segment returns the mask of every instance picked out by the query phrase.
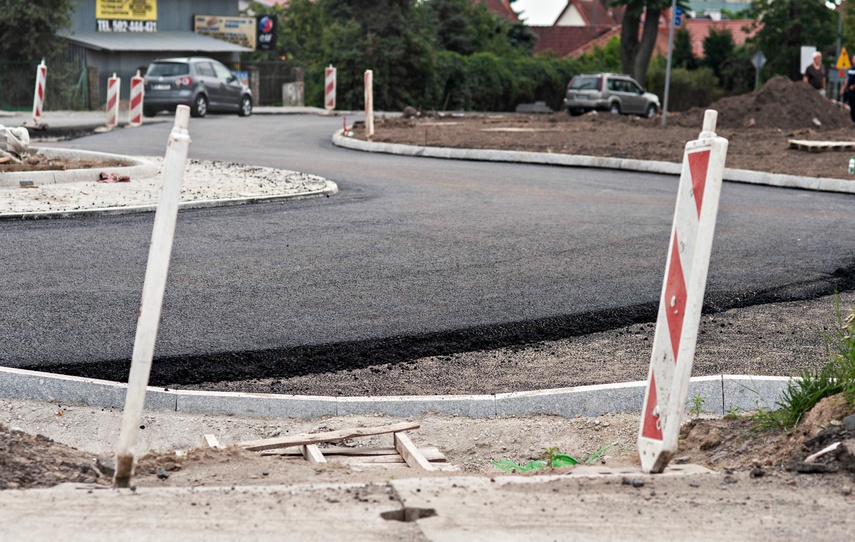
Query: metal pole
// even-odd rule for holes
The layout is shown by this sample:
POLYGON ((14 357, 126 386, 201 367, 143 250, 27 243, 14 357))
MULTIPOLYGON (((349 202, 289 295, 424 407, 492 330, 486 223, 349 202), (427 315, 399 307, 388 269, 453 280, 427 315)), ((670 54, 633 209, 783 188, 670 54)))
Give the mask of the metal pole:
POLYGON ((674 33, 676 10, 676 0, 672 0, 671 13, 669 28, 668 53, 667 58, 666 77, 665 82, 664 99, 661 124, 664 128, 667 122, 667 118, 669 99, 669 92, 671 71, 674 33))

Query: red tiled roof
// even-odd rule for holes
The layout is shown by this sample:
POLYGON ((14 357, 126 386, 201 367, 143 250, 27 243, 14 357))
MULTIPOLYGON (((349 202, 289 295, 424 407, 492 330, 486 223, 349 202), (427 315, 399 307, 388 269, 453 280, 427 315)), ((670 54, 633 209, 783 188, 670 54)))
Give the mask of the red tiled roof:
MULTIPOLYGON (((715 21, 707 19, 684 19, 680 28, 684 28, 689 32, 694 55, 698 58, 703 57, 703 41, 709 35, 711 28, 720 31, 727 30, 731 32, 735 46, 743 45, 747 39, 754 36, 760 27, 752 28, 752 20, 727 20, 715 21)), ((656 54, 667 55, 667 50, 669 31, 667 24, 660 26, 654 51, 656 54)))
POLYGON ((621 26, 605 25, 577 27, 569 26, 534 26, 529 28, 539 36, 533 50, 535 54, 543 54, 550 51, 560 58, 579 55, 595 45, 603 45, 613 36, 619 34, 621 26))
POLYGON ((516 23, 520 22, 517 14, 512 9, 508 0, 476 0, 486 5, 488 10, 502 18, 511 22, 516 23))

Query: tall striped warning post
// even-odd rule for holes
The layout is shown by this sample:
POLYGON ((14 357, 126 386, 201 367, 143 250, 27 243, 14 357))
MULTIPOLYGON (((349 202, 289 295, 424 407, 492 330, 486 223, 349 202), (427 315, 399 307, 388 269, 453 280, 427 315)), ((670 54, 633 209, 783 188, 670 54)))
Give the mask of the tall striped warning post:
POLYGON ((334 110, 336 106, 336 85, 337 79, 336 68, 331 65, 325 68, 325 84, 324 101, 326 110, 330 112, 334 110))
POLYGON ((662 473, 676 452, 680 427, 685 408, 693 362, 727 150, 728 141, 715 135, 717 111, 707 110, 699 139, 686 144, 668 253, 638 440, 638 446, 643 472, 662 473))
POLYGON ((373 70, 366 70, 364 74, 364 95, 365 117, 366 136, 369 140, 373 138, 374 132, 373 90, 373 70))
POLYGON ((142 118, 144 94, 144 79, 138 70, 135 75, 131 80, 129 111, 129 117, 128 122, 131 127, 139 127, 142 123, 142 118))
POLYGON ((43 108, 45 94, 46 76, 47 69, 44 58, 38 66, 37 65, 33 105, 33 127, 37 128, 41 127, 41 119, 43 108))
POLYGON ((121 88, 121 79, 114 73, 112 77, 108 78, 107 93, 106 116, 106 126, 109 128, 113 128, 118 125, 120 86, 121 88))

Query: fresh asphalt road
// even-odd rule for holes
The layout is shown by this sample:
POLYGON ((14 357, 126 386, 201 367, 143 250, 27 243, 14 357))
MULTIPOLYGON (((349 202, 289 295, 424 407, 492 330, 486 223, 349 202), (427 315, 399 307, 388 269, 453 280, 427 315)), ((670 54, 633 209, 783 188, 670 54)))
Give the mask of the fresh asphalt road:
MULTIPOLYGON (((215 359, 217 367, 202 376, 189 366, 184 379, 247 377, 256 367, 285 367, 302 352, 306 370, 334 369, 458 349, 478 348, 587 332, 632 321, 653 319, 661 285, 678 180, 672 176, 555 167, 410 158, 338 149, 329 140, 341 118, 256 115, 248 119, 220 115, 191 121, 191 158, 239 162, 315 173, 337 182, 341 193, 330 198, 180 212, 155 357, 178 364, 215 359)), ((77 374, 102 374, 84 367, 126 366, 131 354, 154 214, 1 223, 0 364, 13 367, 58 368, 77 374)), ((706 294, 715 308, 803 296, 850 287, 855 251, 855 198, 845 195, 726 183, 723 191, 706 294)), ((171 122, 58 143, 66 147, 139 155, 163 155, 171 122)))

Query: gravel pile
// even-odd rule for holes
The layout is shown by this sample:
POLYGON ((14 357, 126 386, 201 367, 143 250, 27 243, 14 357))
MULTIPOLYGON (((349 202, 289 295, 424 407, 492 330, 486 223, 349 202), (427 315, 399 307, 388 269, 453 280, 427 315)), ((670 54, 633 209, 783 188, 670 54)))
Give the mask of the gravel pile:
MULTIPOLYGON (((158 169, 158 175, 145 179, 132 179, 128 182, 104 183, 96 181, 100 170, 93 170, 93 181, 65 183, 27 188, 7 187, 0 188, 0 215, 41 212, 61 212, 155 205, 158 200, 163 179, 163 157, 145 158, 155 164, 158 169)), ((335 184, 320 177, 292 171, 223 162, 187 160, 182 188, 181 202, 293 196, 334 189, 335 184)))

